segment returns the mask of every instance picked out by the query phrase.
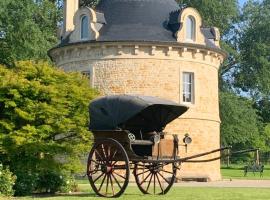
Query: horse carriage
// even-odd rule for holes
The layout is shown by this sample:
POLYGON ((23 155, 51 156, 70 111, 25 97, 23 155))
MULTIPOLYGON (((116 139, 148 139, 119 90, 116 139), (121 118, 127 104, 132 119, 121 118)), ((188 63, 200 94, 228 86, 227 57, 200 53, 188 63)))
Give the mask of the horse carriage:
POLYGON ((137 185, 141 192, 145 194, 166 194, 170 189, 176 180, 176 174, 180 167, 182 162, 208 162, 220 159, 220 157, 206 160, 193 160, 196 158, 224 150, 229 148, 223 148, 183 158, 179 158, 178 149, 180 145, 186 146, 193 141, 187 134, 181 141, 177 135, 170 135, 164 132, 166 125, 183 114, 188 110, 187 106, 178 104, 174 102, 154 97, 144 96, 119 95, 113 96, 102 97, 93 101, 90 105, 90 113, 91 119, 89 128, 92 132, 94 136, 94 143, 89 155, 87 165, 87 174, 91 187, 97 195, 105 197, 118 197, 123 194, 129 182, 131 169, 133 173, 137 185))

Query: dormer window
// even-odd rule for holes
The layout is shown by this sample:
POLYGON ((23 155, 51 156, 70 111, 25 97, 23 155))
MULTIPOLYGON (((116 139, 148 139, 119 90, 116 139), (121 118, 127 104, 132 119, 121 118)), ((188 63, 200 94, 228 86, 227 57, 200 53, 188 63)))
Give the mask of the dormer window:
POLYGON ((195 40, 195 21, 194 17, 190 16, 188 16, 186 20, 186 40, 189 41, 194 42, 195 40))
POLYGON ((81 19, 81 39, 88 39, 89 37, 89 20, 88 16, 84 15, 83 15, 81 19))

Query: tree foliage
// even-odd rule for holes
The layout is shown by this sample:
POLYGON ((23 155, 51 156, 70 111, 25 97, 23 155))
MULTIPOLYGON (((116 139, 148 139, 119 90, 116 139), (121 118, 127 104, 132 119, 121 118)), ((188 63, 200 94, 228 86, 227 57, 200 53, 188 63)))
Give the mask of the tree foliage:
POLYGON ((263 98, 265 102, 269 101, 270 89, 270 19, 270 0, 265 0, 263 1, 249 1, 245 6, 243 10, 240 39, 239 49, 241 57, 241 61, 234 72, 235 82, 235 86, 239 88, 243 91, 248 93, 256 99, 261 99, 263 98))
POLYGON ((219 28, 222 34, 223 34, 227 33, 237 20, 238 18, 239 13, 237 0, 184 0, 178 0, 179 3, 184 4, 188 6, 196 8, 200 13, 202 16, 204 26, 214 26, 219 28))
POLYGON ((89 82, 76 73, 66 73, 53 67, 44 62, 29 62, 18 62, 14 68, 10 69, 0 65, 0 162, 6 165, 9 165, 11 170, 15 172, 22 171, 33 172, 45 170, 53 170, 68 169, 77 170, 80 166, 80 159, 83 152, 87 152, 89 148, 91 135, 88 129, 88 103, 95 97, 96 92, 89 88, 89 82))
POLYGON ((225 146, 231 145, 237 148, 241 147, 256 146, 256 142, 260 135, 259 128, 258 128, 260 124, 256 109, 253 108, 253 102, 245 98, 237 96, 233 93, 229 92, 221 92, 220 94, 221 122, 222 120, 221 129, 222 134, 221 137, 222 144, 225 146))
POLYGON ((57 24, 60 18, 60 13, 54 2, 47 0, 38 1, 28 0, 5 0, 0 2, 0 34, 1 32, 0 41, 0 63, 7 65, 12 65, 15 61, 31 59, 48 59, 47 52, 57 41, 56 34, 56 30, 57 24))
POLYGON ((97 5, 100 0, 80 0, 80 6, 87 6, 93 8, 97 5))

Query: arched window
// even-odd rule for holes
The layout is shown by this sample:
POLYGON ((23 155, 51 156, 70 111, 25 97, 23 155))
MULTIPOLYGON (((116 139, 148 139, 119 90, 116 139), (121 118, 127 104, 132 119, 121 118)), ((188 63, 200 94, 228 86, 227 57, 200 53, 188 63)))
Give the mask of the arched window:
POLYGON ((81 22, 81 39, 88 39, 89 37, 89 20, 87 16, 85 14, 83 17, 82 15, 81 22))
POLYGON ((195 21, 194 17, 190 16, 188 16, 186 20, 186 40, 191 41, 195 41, 195 21))

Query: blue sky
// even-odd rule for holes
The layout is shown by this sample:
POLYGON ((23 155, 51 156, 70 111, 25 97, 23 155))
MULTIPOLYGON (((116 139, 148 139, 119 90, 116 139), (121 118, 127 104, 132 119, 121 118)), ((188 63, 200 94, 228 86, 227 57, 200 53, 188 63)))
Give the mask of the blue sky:
POLYGON ((244 6, 242 5, 248 0, 238 0, 238 1, 240 5, 240 6, 244 6))

